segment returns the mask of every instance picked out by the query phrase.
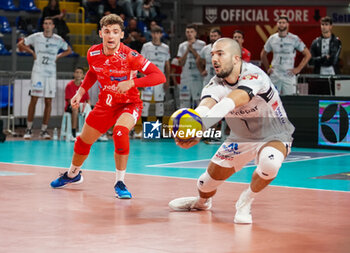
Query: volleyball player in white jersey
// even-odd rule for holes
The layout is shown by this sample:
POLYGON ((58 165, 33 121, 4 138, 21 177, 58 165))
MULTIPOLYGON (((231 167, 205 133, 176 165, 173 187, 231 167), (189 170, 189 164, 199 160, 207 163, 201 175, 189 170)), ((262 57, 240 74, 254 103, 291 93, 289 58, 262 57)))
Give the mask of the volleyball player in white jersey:
POLYGON ((179 46, 177 55, 179 58, 180 65, 182 66, 181 81, 179 88, 180 90, 180 108, 189 107, 198 105, 200 98, 201 92, 203 87, 202 82, 202 77, 197 67, 196 60, 200 57, 199 53, 205 45, 205 42, 196 38, 197 34, 197 29, 195 25, 189 24, 186 28, 186 35, 187 41, 181 43, 179 46))
POLYGON ((211 63, 211 51, 213 43, 220 38, 221 38, 221 31, 217 28, 212 28, 210 31, 209 36, 210 40, 210 44, 207 45, 203 47, 199 54, 200 56, 201 57, 197 59, 197 65, 200 72, 203 77, 203 87, 208 84, 212 77, 214 77, 215 73, 213 66, 211 63))
POLYGON ((165 75, 166 79, 166 83, 155 86, 149 87, 145 87, 142 91, 141 98, 143 102, 142 121, 145 121, 149 115, 150 102, 151 102, 153 96, 155 103, 155 113, 158 120, 162 123, 162 118, 164 114, 164 106, 165 90, 169 87, 170 73, 170 55, 169 48, 166 44, 161 42, 162 32, 163 34, 161 27, 157 26, 153 26, 151 30, 152 41, 145 43, 142 48, 141 53, 144 57, 148 59, 158 67, 165 75))
MULTIPOLYGON (((250 161, 255 159, 257 166, 253 174, 250 185, 240 196, 236 204, 235 223, 252 223, 252 217, 250 211, 252 202, 256 194, 265 188, 276 176, 283 161, 290 151, 294 127, 289 121, 277 91, 266 73, 256 66, 241 60, 241 49, 237 42, 228 38, 223 38, 214 43, 212 50, 212 61, 216 74, 203 90, 201 103, 195 110, 201 115, 204 125, 204 129, 208 129, 224 116, 231 131, 230 134, 212 158, 206 172, 199 177, 197 184, 200 197, 190 197, 175 199, 168 204, 172 209, 180 211, 193 210, 207 210, 211 208, 211 199, 216 192, 218 186, 236 172, 240 170, 250 161)), ((200 141, 182 142, 177 140, 177 145, 188 149, 200 141)))
POLYGON ((28 108, 27 127, 24 137, 24 139, 31 139, 32 135, 32 128, 36 104, 40 97, 45 97, 45 106, 42 126, 40 136, 45 139, 49 139, 51 138, 47 131, 48 122, 50 117, 52 100, 55 96, 56 88, 56 61, 60 58, 65 56, 71 53, 71 50, 67 43, 58 35, 53 33, 54 25, 53 19, 49 17, 46 17, 43 24, 44 31, 32 34, 19 42, 18 45, 19 49, 23 50, 32 54, 34 58, 34 63, 32 71, 31 82, 32 86, 30 92, 31 98, 30 103, 28 108), (63 49, 64 51, 58 54, 59 49, 63 49), (30 46, 31 46, 35 49, 33 51, 30 46))
POLYGON ((288 32, 289 25, 287 16, 279 16, 277 23, 278 32, 270 36, 261 52, 261 59, 264 66, 272 81, 282 95, 290 95, 296 93, 296 76, 304 67, 308 62, 311 57, 310 51, 308 49, 298 36, 288 32), (303 58, 297 67, 294 67, 294 63, 297 49, 299 51, 303 54, 303 58), (267 56, 269 52, 273 52, 273 58, 271 64, 269 64, 267 56))

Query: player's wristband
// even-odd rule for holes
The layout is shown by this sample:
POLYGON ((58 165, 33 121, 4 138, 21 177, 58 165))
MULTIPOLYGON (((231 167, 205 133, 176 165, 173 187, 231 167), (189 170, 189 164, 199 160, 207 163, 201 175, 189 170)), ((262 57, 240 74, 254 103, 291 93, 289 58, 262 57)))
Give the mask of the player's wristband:
POLYGON ((208 111, 208 113, 202 119, 204 128, 207 129, 214 125, 218 122, 224 117, 231 111, 235 109, 235 104, 233 100, 230 98, 226 97, 223 99, 208 111))

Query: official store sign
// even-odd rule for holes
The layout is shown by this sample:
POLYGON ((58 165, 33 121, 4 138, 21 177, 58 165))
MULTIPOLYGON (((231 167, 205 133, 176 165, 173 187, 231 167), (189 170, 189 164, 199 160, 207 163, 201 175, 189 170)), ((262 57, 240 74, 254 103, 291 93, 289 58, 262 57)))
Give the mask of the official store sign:
POLYGON ((206 24, 246 24, 269 23, 269 24, 276 23, 279 16, 285 14, 288 18, 290 23, 295 24, 319 24, 320 19, 324 16, 326 16, 326 8, 324 7, 287 6, 279 7, 275 6, 271 7, 261 6, 262 7, 245 6, 204 6, 203 11, 203 23, 206 24))

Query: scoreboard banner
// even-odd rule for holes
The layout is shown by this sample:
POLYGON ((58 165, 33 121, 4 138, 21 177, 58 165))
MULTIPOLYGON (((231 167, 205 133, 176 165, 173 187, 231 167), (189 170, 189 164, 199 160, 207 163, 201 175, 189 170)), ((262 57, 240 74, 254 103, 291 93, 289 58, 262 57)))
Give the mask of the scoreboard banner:
POLYGON ((203 24, 215 24, 220 25, 227 24, 231 25, 238 24, 273 24, 277 22, 277 18, 281 15, 285 15, 288 17, 290 24, 311 25, 319 24, 319 22, 322 17, 327 15, 326 7, 290 6, 262 6, 258 7, 250 6, 203 6, 203 24))

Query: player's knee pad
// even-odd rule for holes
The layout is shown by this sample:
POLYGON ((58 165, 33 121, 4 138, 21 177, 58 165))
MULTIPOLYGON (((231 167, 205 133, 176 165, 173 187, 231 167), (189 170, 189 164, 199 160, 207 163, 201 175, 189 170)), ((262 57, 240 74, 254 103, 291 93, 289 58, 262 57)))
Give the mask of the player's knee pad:
POLYGON ((223 180, 216 180, 211 177, 208 173, 207 171, 201 175, 198 179, 197 182, 197 186, 200 191, 205 193, 215 191, 219 185, 223 183, 225 181, 223 180))
POLYGON ((143 103, 143 107, 141 116, 144 117, 150 116, 149 115, 150 102, 144 101, 143 103))
POLYGON ((115 148, 115 153, 122 155, 126 155, 129 154, 129 130, 127 127, 119 125, 118 125, 114 127, 113 132, 113 136, 115 148))
POLYGON ((262 178, 266 180, 268 180, 272 179, 276 177, 280 167, 281 167, 284 157, 283 153, 275 148, 268 146, 262 149, 259 155, 259 160, 258 165, 256 169, 257 174, 262 178))
POLYGON ((156 102, 155 105, 155 114, 157 117, 165 115, 164 114, 164 103, 162 102, 156 102))
POLYGON ((90 151, 92 144, 88 144, 83 141, 80 137, 81 136, 78 136, 75 143, 74 148, 74 152, 80 155, 88 155, 90 151))

